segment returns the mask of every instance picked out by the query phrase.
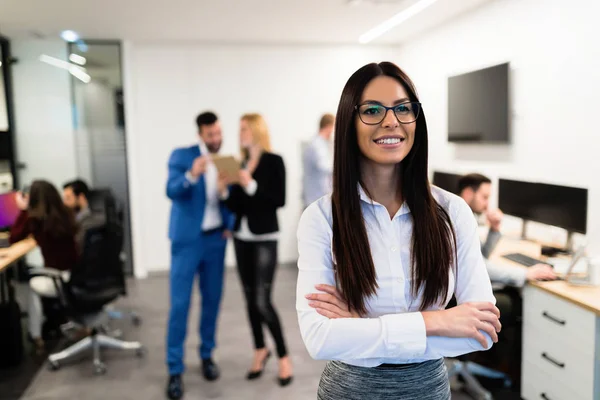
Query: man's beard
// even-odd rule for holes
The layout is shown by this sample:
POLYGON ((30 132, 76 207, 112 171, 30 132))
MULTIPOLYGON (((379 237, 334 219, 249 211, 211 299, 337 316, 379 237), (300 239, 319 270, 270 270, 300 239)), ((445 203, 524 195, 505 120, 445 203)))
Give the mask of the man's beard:
POLYGON ((210 153, 218 153, 218 150, 219 152, 221 146, 221 142, 215 144, 211 144, 205 143, 207 148, 210 153))

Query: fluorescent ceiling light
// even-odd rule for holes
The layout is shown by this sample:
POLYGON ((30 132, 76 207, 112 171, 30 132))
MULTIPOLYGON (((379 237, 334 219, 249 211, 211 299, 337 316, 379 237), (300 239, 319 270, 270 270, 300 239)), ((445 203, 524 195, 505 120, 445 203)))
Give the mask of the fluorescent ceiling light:
POLYGON ((62 39, 68 42, 75 42, 79 40, 79 35, 75 32, 71 30, 63 30, 60 35, 62 39))
POLYGON ((80 68, 76 66, 70 66, 69 71, 72 75, 80 80, 85 83, 90 83, 91 79, 90 75, 85 72, 80 68))
POLYGON ((90 75, 85 72, 85 69, 79 66, 75 65, 63 60, 43 54, 39 58, 39 60, 48 64, 68 71, 72 75, 78 79, 85 83, 90 83, 91 79, 90 75))
POLYGON ((72 62, 79 65, 85 65, 87 61, 85 57, 72 53, 71 55, 70 53, 69 60, 72 62))
POLYGON ((404 22, 405 21, 421 12, 436 2, 438 0, 420 0, 420 1, 407 8, 360 36, 359 41, 362 45, 368 43, 404 22))

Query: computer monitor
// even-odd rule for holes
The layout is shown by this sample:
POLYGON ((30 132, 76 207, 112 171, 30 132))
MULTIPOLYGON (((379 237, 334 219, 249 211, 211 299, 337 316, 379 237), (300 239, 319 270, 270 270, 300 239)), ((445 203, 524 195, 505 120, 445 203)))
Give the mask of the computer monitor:
POLYGON ((433 185, 437 186, 447 191, 458 195, 458 184, 460 179, 462 175, 455 174, 444 172, 434 171, 433 178, 433 185))
POLYGON ((16 201, 16 192, 9 192, 4 194, 0 194, 0 232, 9 229, 13 225, 17 218, 20 212, 19 208, 16 201))
POLYGON ((570 233, 577 233, 586 234, 587 228, 588 189, 540 183, 528 182, 504 179, 499 179, 499 208, 506 214, 521 218, 527 221, 533 221, 566 229, 570 233))

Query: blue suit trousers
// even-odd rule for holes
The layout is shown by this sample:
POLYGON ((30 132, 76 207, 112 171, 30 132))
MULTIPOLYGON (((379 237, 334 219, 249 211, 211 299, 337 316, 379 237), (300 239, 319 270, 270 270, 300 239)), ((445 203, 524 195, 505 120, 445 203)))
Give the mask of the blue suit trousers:
POLYGON ((184 346, 186 335, 191 296, 196 274, 199 279, 199 288, 201 298, 199 332, 201 343, 199 347, 199 355, 202 360, 210 358, 213 350, 216 346, 216 328, 223 288, 225 250, 227 241, 222 237, 222 232, 218 231, 204 236, 200 240, 187 243, 172 243, 171 248, 170 293, 170 309, 167 338, 167 364, 170 375, 181 374, 185 370, 184 361, 184 346))

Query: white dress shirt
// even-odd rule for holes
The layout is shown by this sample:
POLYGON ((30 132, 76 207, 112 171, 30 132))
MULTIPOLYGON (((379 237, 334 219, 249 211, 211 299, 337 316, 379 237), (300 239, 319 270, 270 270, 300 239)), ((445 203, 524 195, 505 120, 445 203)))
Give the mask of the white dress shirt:
MULTIPOLYGON (((218 182, 218 171, 215 165, 210 159, 210 154, 206 146, 203 141, 200 141, 199 146, 200 154, 209 158, 204 175, 206 199, 204 216, 202 223, 202 230, 205 231, 221 227, 223 224, 219 203, 218 182)), ((192 176, 188 171, 185 176, 188 181, 193 184, 197 183, 199 179, 192 176)))
MULTIPOLYGON (((449 357, 491 348, 492 339, 484 333, 488 343, 485 349, 474 339, 427 336, 423 317, 419 309, 422 298, 422 290, 416 299, 411 295, 411 242, 413 222, 408 208, 405 203, 391 220, 385 206, 370 200, 359 186, 362 210, 379 287, 376 295, 367 299, 368 316, 363 318, 330 319, 319 314, 309 304, 304 295, 317 292, 314 285, 321 284, 335 285, 333 265, 331 196, 326 196, 309 206, 302 215, 298 230, 299 271, 296 304, 302 337, 311 356, 316 359, 335 360, 362 367, 372 367, 385 363, 402 364, 449 357)), ((475 301, 496 303, 481 252, 476 223, 469 207, 461 198, 438 188, 432 187, 433 196, 448 213, 456 233, 457 245, 457 267, 450 269, 449 293, 444 306, 433 306, 427 310, 442 310, 455 292, 458 304, 475 301)))
POLYGON ((332 185, 333 159, 333 154, 330 142, 318 134, 309 144, 303 155, 303 200, 305 207, 327 194, 331 193, 332 185))

